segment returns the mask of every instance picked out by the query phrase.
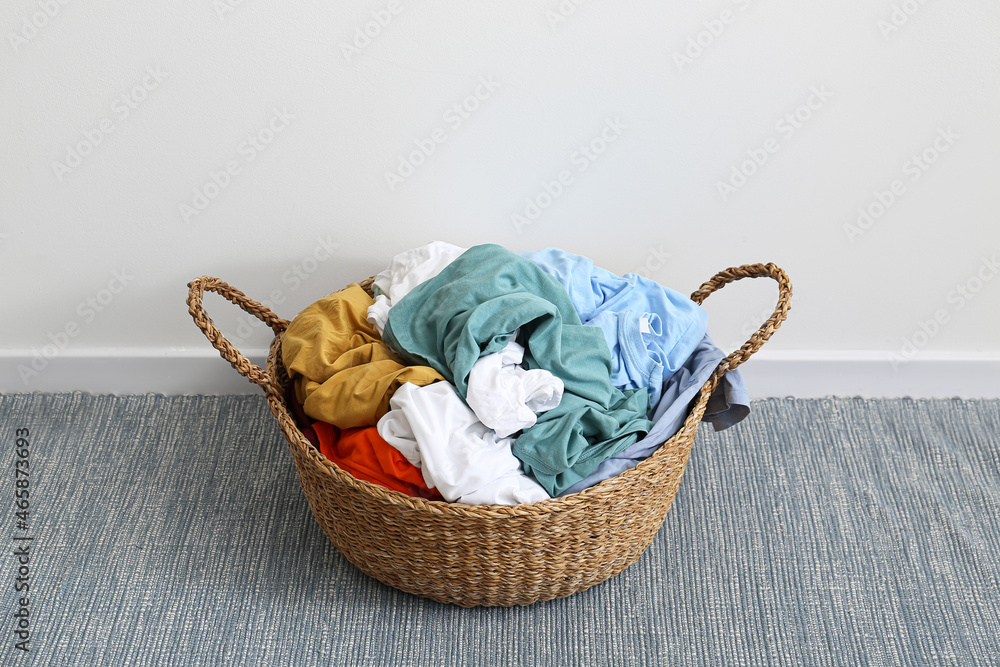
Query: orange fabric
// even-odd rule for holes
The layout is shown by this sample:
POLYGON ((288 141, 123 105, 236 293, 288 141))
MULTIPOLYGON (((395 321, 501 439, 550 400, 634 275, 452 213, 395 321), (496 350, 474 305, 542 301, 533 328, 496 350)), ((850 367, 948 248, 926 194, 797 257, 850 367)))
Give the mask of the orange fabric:
POLYGON ((320 444, 320 451, 329 460, 359 480, 369 481, 406 494, 432 500, 444 500, 436 489, 428 489, 419 469, 409 462, 404 456, 381 437, 375 427, 340 429, 328 423, 318 421, 312 425, 320 444))

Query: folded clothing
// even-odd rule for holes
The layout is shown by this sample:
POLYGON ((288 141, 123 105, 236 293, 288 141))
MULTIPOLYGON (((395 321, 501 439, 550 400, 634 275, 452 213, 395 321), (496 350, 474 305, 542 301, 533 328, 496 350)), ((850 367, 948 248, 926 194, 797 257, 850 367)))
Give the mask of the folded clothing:
POLYGON ((442 494, 426 484, 420 470, 410 463, 406 457, 382 438, 375 427, 341 429, 324 422, 314 422, 313 428, 320 442, 320 452, 330 461, 357 479, 367 481, 413 496, 433 500, 443 500, 442 494))
POLYGON ((518 253, 557 280, 566 290, 583 324, 601 328, 612 354, 612 382, 620 390, 645 388, 649 390, 651 407, 659 404, 661 387, 687 360, 707 331, 708 313, 687 296, 633 273, 619 276, 594 265, 590 259, 554 247, 538 251, 518 253))
POLYGON ((442 382, 421 387, 405 383, 395 393, 390 401, 391 410, 380 419, 377 427, 379 435, 421 471, 426 485, 437 489, 446 500, 473 505, 487 504, 500 505, 536 502, 550 497, 542 487, 523 473, 518 460, 511 452, 512 438, 500 438, 483 424, 457 394, 453 386, 442 382))
POLYGON ((442 380, 441 374, 426 366, 409 366, 383 342, 367 320, 367 311, 374 301, 355 283, 308 306, 291 321, 282 338, 282 358, 306 414, 315 419, 343 428, 373 426, 388 411, 391 394, 402 384, 408 382, 423 385, 442 380))
POLYGON ((540 414, 535 425, 523 431, 514 443, 513 453, 551 496, 585 478, 604 460, 627 448, 652 426, 646 415, 650 404, 646 389, 623 393, 611 384, 611 353, 600 329, 583 325, 563 286, 533 263, 501 247, 489 244, 470 248, 444 268, 437 276, 418 285, 390 310, 383 338, 408 363, 430 366, 455 385, 458 394, 466 399, 470 372, 479 357, 502 350, 520 328, 525 369, 543 368, 564 382, 564 393, 558 407, 540 414))
MULTIPOLYGON (((690 412, 692 405, 705 382, 709 379, 726 355, 706 333, 694 352, 664 385, 661 400, 653 415, 654 425, 645 438, 605 461, 586 478, 563 491, 561 496, 580 491, 634 467, 654 453, 667 440, 679 431, 690 412)), ((712 423, 717 432, 741 422, 750 413, 750 401, 742 375, 737 368, 726 373, 710 397, 702 420, 712 423)))

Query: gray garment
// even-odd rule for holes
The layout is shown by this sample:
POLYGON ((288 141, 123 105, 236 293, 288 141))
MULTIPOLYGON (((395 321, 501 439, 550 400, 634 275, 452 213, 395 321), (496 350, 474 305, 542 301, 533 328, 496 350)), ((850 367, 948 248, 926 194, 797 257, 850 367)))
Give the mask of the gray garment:
MULTIPOLYGON (((652 415, 654 426, 645 437, 617 455, 606 460, 588 477, 568 488, 560 496, 583 490, 633 467, 649 456, 680 429, 688 415, 693 401, 703 385, 707 381, 726 354, 714 344, 707 332, 694 352, 663 386, 662 396, 652 415)), ((744 380, 737 369, 726 373, 709 399, 703 420, 712 424, 717 432, 741 422, 750 412, 750 402, 744 380)))

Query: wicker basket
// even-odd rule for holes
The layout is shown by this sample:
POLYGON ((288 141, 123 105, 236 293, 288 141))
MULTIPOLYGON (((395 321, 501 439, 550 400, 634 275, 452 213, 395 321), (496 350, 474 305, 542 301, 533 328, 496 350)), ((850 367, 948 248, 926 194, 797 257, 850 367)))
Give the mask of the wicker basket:
MULTIPOLYGON (((792 287, 784 271, 771 263, 737 266, 722 271, 695 291, 691 298, 699 304, 713 291, 741 278, 771 277, 779 283, 779 299, 774 313, 747 343, 724 359, 704 386, 682 428, 641 464, 582 492, 531 504, 508 506, 472 506, 419 499, 353 477, 324 458, 302 435, 284 400, 288 377, 281 358, 282 334, 289 322, 217 278, 204 276, 189 283, 188 307, 195 322, 218 351, 241 374, 264 389, 268 403, 288 443, 305 496, 319 525, 337 548, 353 565, 384 583, 410 593, 461 606, 502 606, 521 605, 568 596, 615 576, 639 559, 662 525, 680 483, 708 399, 724 373, 744 363, 779 327, 789 308, 792 287), (271 327, 275 334, 264 370, 253 364, 220 333, 202 307, 205 290, 218 293, 271 327)), ((370 292, 371 277, 360 284, 370 292)))

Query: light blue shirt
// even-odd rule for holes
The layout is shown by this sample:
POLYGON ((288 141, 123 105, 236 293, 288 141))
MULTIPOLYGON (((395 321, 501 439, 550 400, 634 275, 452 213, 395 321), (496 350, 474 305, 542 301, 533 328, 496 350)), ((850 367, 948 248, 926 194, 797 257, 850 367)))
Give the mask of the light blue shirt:
POLYGON ((566 290, 584 325, 600 327, 612 353, 612 382, 620 390, 648 388, 650 396, 650 405, 655 409, 659 404, 662 386, 684 364, 707 332, 708 313, 687 296, 633 273, 619 276, 595 266, 590 259, 555 248, 517 253, 535 264, 558 281, 566 290))

